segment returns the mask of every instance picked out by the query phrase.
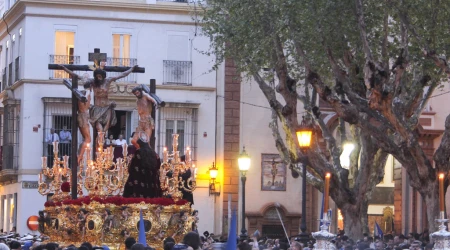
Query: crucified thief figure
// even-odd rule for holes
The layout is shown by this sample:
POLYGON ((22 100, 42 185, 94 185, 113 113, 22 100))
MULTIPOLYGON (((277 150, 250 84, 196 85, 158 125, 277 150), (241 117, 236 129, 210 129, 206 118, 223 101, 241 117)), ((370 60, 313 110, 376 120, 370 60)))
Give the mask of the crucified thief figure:
POLYGON ((145 92, 142 86, 138 86, 132 89, 133 94, 137 97, 137 107, 139 118, 138 126, 131 141, 133 145, 137 148, 139 148, 139 144, 137 143, 138 139, 148 143, 150 139, 152 132, 154 128, 154 121, 151 115, 153 106, 157 104, 156 100, 149 95, 149 94, 145 92))
MULTIPOLYGON (((128 70, 114 77, 106 77, 106 71, 100 68, 95 69, 93 72, 94 78, 90 78, 85 81, 84 87, 85 89, 92 88, 94 93, 94 105, 91 107, 89 112, 90 116, 89 120, 92 126, 99 132, 107 132, 110 127, 116 124, 117 120, 114 109, 116 105, 114 102, 109 102, 108 93, 111 83, 127 76, 139 65, 135 65, 128 70)), ((61 65, 60 65, 64 71, 68 73, 72 76, 76 76, 80 80, 84 78, 61 65)))
MULTIPOLYGON (((89 122, 89 111, 91 99, 91 94, 90 92, 87 98, 87 102, 83 103, 82 101, 78 101, 78 114, 77 118, 79 129, 80 132, 83 138, 83 142, 80 149, 78 157, 78 164, 80 164, 80 162, 83 158, 84 153, 86 148, 89 143, 91 143, 90 129, 89 122)), ((80 92, 86 96, 86 90, 84 90, 80 92)))

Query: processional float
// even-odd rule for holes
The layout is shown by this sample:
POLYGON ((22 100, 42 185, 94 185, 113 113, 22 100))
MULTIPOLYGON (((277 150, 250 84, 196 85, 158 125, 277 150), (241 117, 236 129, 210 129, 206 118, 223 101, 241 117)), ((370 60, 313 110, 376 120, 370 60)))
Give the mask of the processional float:
POLYGON ((153 247, 161 247, 164 238, 170 236, 180 241, 185 234, 195 228, 198 221, 197 212, 191 209, 190 204, 182 198, 181 190, 192 193, 196 187, 195 175, 196 169, 192 163, 191 148, 185 147, 185 161, 181 162, 178 147, 178 134, 172 135, 173 152, 169 152, 164 147, 163 160, 160 169, 160 183, 164 198, 125 198, 121 196, 128 177, 128 165, 133 157, 127 153, 128 145, 124 144, 122 148, 122 158, 114 159, 114 148, 111 146, 104 148, 104 133, 100 132, 98 136, 98 145, 95 152, 95 159, 91 159, 91 147, 88 146, 78 169, 78 199, 71 199, 70 191, 71 171, 69 165, 69 156, 59 157, 58 142, 53 142, 53 166, 47 166, 47 156, 41 159, 42 169, 39 175, 39 193, 43 195, 53 194, 50 201, 45 202, 45 209, 39 213, 39 229, 41 233, 50 237, 50 241, 66 245, 73 244, 77 245, 87 241, 97 245, 105 244, 115 249, 122 249, 125 238, 129 236, 138 238, 139 231, 140 211, 142 211, 145 228, 147 243, 153 247), (191 177, 184 181, 180 176, 188 170, 192 171, 191 177), (87 193, 85 197, 83 190, 87 193))

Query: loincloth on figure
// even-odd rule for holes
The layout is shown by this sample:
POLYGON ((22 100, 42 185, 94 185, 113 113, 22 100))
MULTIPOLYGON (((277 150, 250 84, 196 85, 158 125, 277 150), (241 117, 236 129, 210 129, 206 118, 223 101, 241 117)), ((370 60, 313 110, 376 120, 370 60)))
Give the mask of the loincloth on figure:
POLYGON ((152 129, 154 129, 154 121, 152 117, 151 116, 147 116, 149 117, 146 117, 139 119, 138 124, 137 130, 140 131, 144 131, 149 128, 152 129))
POLYGON ((99 122, 100 124, 105 125, 106 125, 109 120, 110 122, 110 127, 114 126, 117 122, 117 118, 116 117, 114 108, 110 105, 105 107, 95 106, 95 105, 90 107, 89 112, 89 116, 90 116, 89 120, 91 124, 91 125, 95 127, 95 123, 99 122))
POLYGON ((86 127, 84 126, 89 126, 89 111, 85 111, 87 112, 78 113, 77 119, 79 127, 82 128, 86 127))

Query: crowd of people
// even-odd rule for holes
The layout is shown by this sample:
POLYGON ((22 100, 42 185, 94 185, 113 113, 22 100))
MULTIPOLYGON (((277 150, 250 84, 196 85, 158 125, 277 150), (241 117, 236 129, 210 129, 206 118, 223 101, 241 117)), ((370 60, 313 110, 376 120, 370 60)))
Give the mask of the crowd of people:
MULTIPOLYGON (((381 238, 377 236, 373 237, 366 235, 362 239, 354 240, 350 238, 342 231, 330 242, 332 248, 340 250, 401 250, 405 249, 420 250, 430 250, 434 247, 430 240, 429 232, 426 229, 422 234, 412 233, 406 236, 402 234, 396 235, 395 233, 387 234, 381 238)), ((124 245, 126 250, 150 250, 154 249, 175 250, 187 249, 190 250, 204 250, 225 249, 227 242, 227 237, 222 236, 218 237, 205 231, 201 237, 197 232, 190 232, 186 234, 181 242, 176 242, 174 238, 170 237, 165 238, 161 246, 148 246, 137 242, 135 238, 129 237, 124 240, 124 245)), ((72 245, 62 246, 52 242, 46 243, 51 239, 28 235, 21 237, 17 234, 13 233, 0 236, 0 250, 109 250, 109 246, 94 246, 88 242, 83 243, 79 246, 72 245)), ((239 240, 236 245, 236 249, 241 250, 306 250, 315 249, 315 243, 311 240, 306 244, 300 243, 300 238, 292 237, 288 243, 287 238, 281 239, 269 239, 265 237, 257 238, 253 237, 246 240, 239 240)))
MULTIPOLYGON (((330 243, 332 248, 342 250, 401 250, 405 249, 422 250, 431 250, 435 246, 430 241, 430 236, 428 231, 426 228, 422 234, 412 233, 406 236, 402 234, 397 235, 393 232, 382 237, 377 236, 373 237, 365 234, 364 238, 357 240, 350 239, 342 230, 330 243)), ((265 238, 259 239, 253 238, 247 241, 243 241, 238 244, 238 250, 251 250, 255 249, 264 250, 309 250, 315 248, 315 241, 310 241, 306 244, 300 243, 300 238, 292 237, 289 244, 286 239, 269 239, 265 238)))
MULTIPOLYGON (((22 236, 13 232, 11 233, 0 236, 0 250, 110 250, 109 246, 105 245, 99 246, 93 246, 90 242, 85 242, 78 246, 72 245, 63 246, 53 242, 48 237, 44 237, 29 235, 22 236)), ((170 237, 165 238, 161 246, 150 246, 138 243, 136 239, 132 237, 127 237, 124 241, 125 250, 149 250, 158 249, 179 250, 184 249, 189 250, 210 249, 210 244, 206 245, 205 242, 213 243, 211 236, 209 241, 203 241, 204 237, 200 237, 196 232, 190 232, 186 234, 181 242, 176 242, 174 238, 170 237)))

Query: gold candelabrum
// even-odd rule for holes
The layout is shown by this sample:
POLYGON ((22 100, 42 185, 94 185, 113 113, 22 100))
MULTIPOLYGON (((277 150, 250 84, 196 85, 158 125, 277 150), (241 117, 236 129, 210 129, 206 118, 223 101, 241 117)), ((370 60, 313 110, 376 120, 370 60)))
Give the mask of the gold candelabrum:
MULTIPOLYGON (((91 160, 91 148, 88 143, 84 154, 79 166, 77 177, 78 183, 77 185, 78 195, 83 196, 83 187, 86 189, 89 196, 103 197, 122 194, 126 182, 128 178, 128 164, 130 160, 128 156, 128 144, 122 144, 123 158, 119 158, 114 161, 114 147, 103 148, 105 132, 98 132, 96 158, 91 160)), ((62 199, 69 198, 68 193, 61 194, 61 185, 64 179, 70 183, 71 179, 71 172, 68 166, 69 156, 63 156, 63 161, 58 158, 58 142, 53 143, 54 162, 52 168, 47 168, 47 157, 42 157, 42 170, 39 176, 39 191, 42 195, 46 195, 50 193, 54 194, 53 198, 62 199), (44 175, 48 181, 43 181, 44 175), (63 168, 59 167, 62 163, 63 168)))
POLYGON ((193 192, 196 188, 196 168, 194 164, 192 164, 191 151, 190 147, 186 147, 185 152, 185 160, 184 162, 180 160, 180 153, 178 150, 178 134, 172 134, 172 140, 173 150, 170 154, 165 146, 163 152, 163 161, 160 168, 160 177, 161 187, 164 196, 169 196, 176 202, 181 199, 183 195, 181 191, 182 190, 189 192, 193 192), (183 180, 182 175, 189 170, 191 171, 191 176, 187 180, 183 180))
POLYGON ((69 193, 61 191, 61 186, 63 182, 68 182, 70 187, 71 172, 68 166, 69 156, 63 156, 61 160, 58 155, 58 142, 53 142, 53 163, 52 167, 47 167, 47 157, 41 157, 41 165, 42 169, 39 175, 38 190, 41 195, 47 195, 53 193, 53 200, 60 200, 69 197, 69 193), (48 181, 43 181, 44 176, 48 181))
POLYGON ((106 148, 103 147, 104 143, 104 132, 98 132, 98 146, 95 160, 90 159, 90 147, 86 147, 86 155, 84 158, 83 163, 85 170, 84 186, 88 192, 88 196, 98 196, 103 197, 113 195, 118 195, 122 194, 126 182, 128 178, 128 164, 130 160, 128 156, 128 146, 126 143, 122 145, 123 158, 118 158, 114 163, 114 149, 112 145, 106 148))

